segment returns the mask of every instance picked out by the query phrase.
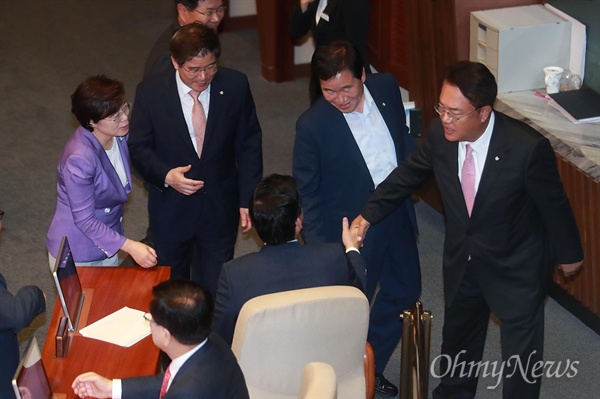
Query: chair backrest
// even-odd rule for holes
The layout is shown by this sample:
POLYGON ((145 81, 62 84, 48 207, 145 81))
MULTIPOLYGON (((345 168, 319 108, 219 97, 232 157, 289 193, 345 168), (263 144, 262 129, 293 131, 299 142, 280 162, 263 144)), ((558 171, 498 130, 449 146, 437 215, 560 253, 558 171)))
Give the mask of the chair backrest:
POLYGON ((320 362, 311 362, 304 367, 300 387, 300 391, 298 395, 298 399, 337 399, 337 380, 335 372, 332 366, 328 364, 320 362))
POLYGON ((299 391, 302 372, 306 364, 312 362, 323 362, 331 365, 335 371, 338 383, 338 398, 364 398, 366 393, 364 365, 364 359, 369 317, 369 304, 364 294, 356 288, 345 286, 329 286, 289 291, 265 295, 251 299, 242 307, 237 321, 232 344, 232 349, 244 373, 251 398, 296 398, 299 391))

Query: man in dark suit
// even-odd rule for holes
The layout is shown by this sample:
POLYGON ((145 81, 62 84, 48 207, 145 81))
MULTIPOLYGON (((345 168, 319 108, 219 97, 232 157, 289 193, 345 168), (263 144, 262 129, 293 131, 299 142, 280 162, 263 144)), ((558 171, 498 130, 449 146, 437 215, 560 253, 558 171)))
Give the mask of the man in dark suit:
POLYGON ((177 19, 159 36, 149 54, 144 69, 144 79, 167 70, 173 70, 173 66, 171 60, 171 54, 169 48, 171 39, 175 31, 180 27, 194 22, 198 22, 216 31, 225 14, 226 10, 222 0, 175 0, 177 15, 177 19))
MULTIPOLYGON (((158 38, 151 50, 147 58, 144 68, 143 78, 158 74, 165 71, 173 71, 173 65, 171 59, 170 42, 174 32, 182 26, 195 22, 198 22, 217 31, 219 25, 225 14, 226 8, 223 4, 223 0, 175 0, 177 14, 177 18, 158 38)), ((140 240, 144 243, 154 247, 154 245, 151 231, 148 227, 145 239, 140 240)), ((151 185, 143 184, 148 192, 151 185)))
POLYGON ((247 77, 240 72, 216 66, 221 49, 216 31, 198 23, 193 23, 182 27, 175 33, 171 42, 172 62, 175 69, 146 79, 138 85, 130 126, 130 138, 129 143, 131 160, 146 182, 152 185, 149 194, 149 217, 159 264, 172 266, 172 278, 190 278, 190 261, 193 244, 199 253, 191 267, 191 279, 203 283, 214 295, 222 264, 233 257, 238 221, 245 233, 252 227, 248 209, 253 190, 262 176, 262 135, 247 77))
POLYGON ((249 397, 243 374, 231 349, 217 336, 211 333, 210 326, 213 314, 213 303, 210 293, 197 283, 183 280, 166 280, 152 289, 153 299, 150 303, 150 312, 143 316, 149 323, 154 344, 168 355, 172 360, 166 371, 158 375, 111 380, 92 372, 82 374, 75 378, 72 385, 75 394, 82 398, 88 397, 101 398, 111 397, 134 398, 224 398, 236 399, 249 397))
POLYGON ((576 272, 582 263, 583 255, 576 223, 557 170, 555 156, 549 141, 527 125, 493 110, 497 87, 494 77, 484 64, 462 61, 449 68, 441 90, 437 111, 441 118, 432 122, 425 144, 405 162, 397 167, 376 190, 351 227, 362 238, 371 224, 374 228, 392 214, 399 204, 430 177, 435 176, 444 205, 446 225, 443 265, 444 287, 446 305, 444 319, 442 353, 440 364, 441 383, 434 391, 434 398, 474 398, 477 386, 476 372, 451 372, 456 363, 481 362, 491 310, 501 321, 502 358, 504 362, 503 398, 538 398, 541 380, 539 370, 533 366, 542 362, 544 327, 544 300, 553 269, 557 262, 566 276, 576 272), (525 371, 519 370, 518 360, 525 371))
POLYGON ((366 280, 366 270, 364 262, 358 250, 358 242, 351 240, 347 219, 338 221, 344 225, 342 238, 346 251, 346 256, 340 245, 320 243, 309 245, 301 245, 296 238, 302 229, 303 218, 300 194, 292 177, 274 174, 267 177, 256 187, 251 208, 251 217, 256 231, 265 244, 260 252, 249 254, 232 260, 224 265, 220 276, 216 300, 214 330, 227 342, 231 344, 235 326, 240 309, 249 299, 262 295, 278 292, 313 287, 336 285, 353 285, 363 290, 366 280))
MULTIPOLYGON (((347 40, 355 47, 359 54, 366 72, 370 74, 370 69, 367 48, 367 37, 369 17, 369 0, 301 0, 293 10, 291 22, 291 34, 294 39, 299 40, 311 31, 316 47, 340 40, 347 40)), ((318 79, 312 73, 309 88, 311 104, 322 96, 318 79)))
MULTIPOLYGON (((391 74, 372 74, 367 78, 353 46, 348 42, 335 42, 329 45, 318 47, 312 59, 312 67, 320 81, 323 97, 310 107, 297 121, 293 165, 293 173, 302 196, 305 214, 303 236, 307 243, 324 242, 339 242, 341 235, 340 218, 355 218, 375 188, 393 169, 413 151, 415 145, 408 133, 400 90, 396 80, 391 74)), ((368 338, 374 350, 376 367, 376 391, 391 396, 397 395, 397 388, 384 378, 383 372, 402 335, 402 326, 399 315, 419 298, 421 289, 419 260, 416 242, 417 226, 412 200, 407 198, 389 219, 377 226, 375 238, 366 242, 361 251, 368 268, 366 293, 370 301, 375 297, 371 312, 368 338)))
MULTIPOLYGON (((18 332, 31 323, 35 316, 45 311, 46 307, 45 297, 42 291, 36 286, 26 286, 21 288, 14 297, 8 290, 6 280, 0 272, 0 347, 3 353, 0 363, 0 398, 14 398, 14 393, 11 381, 19 362, 19 345, 17 335, 18 332)), ((2 219, 5 213, 0 210, 0 232, 2 229, 2 219)))

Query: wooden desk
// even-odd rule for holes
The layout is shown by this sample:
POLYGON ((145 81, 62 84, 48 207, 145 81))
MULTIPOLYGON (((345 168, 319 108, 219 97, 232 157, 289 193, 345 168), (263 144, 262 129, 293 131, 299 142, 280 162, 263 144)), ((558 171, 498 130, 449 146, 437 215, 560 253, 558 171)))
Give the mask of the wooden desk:
MULTIPOLYGON (((54 338, 60 318, 64 315, 58 297, 57 299, 42 353, 42 357, 54 394, 66 394, 66 398, 76 398, 71 388, 71 384, 77 375, 89 371, 94 371, 108 378, 123 378, 133 376, 150 375, 157 372, 159 359, 159 351, 149 336, 132 346, 127 348, 84 337, 75 332, 71 336, 67 356, 63 359, 55 359, 55 342, 54 338)), ((170 277, 170 267, 157 267, 150 269, 143 269, 139 267, 76 267, 84 290, 91 287, 94 291, 91 306, 87 320, 88 325, 125 306, 140 310, 147 310, 152 297, 150 288, 170 277)), ((78 330, 86 326, 79 322, 78 330)))
POLYGON ((547 104, 547 100, 533 94, 533 90, 523 92, 503 93, 498 96, 495 108, 530 125, 549 140, 556 154, 558 170, 578 224, 584 252, 584 263, 580 271, 572 277, 565 278, 562 272, 556 269, 553 276, 554 283, 549 290, 554 299, 600 335, 600 249, 598 245, 600 238, 600 123, 582 124, 577 125, 572 123, 557 110, 547 104))

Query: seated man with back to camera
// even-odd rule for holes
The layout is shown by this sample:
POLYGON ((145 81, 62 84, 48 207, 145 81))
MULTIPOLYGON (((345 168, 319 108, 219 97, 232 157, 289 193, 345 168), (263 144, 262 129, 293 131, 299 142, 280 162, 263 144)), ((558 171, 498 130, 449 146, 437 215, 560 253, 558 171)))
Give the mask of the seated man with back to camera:
POLYGON ((213 314, 213 302, 209 291, 197 283, 184 280, 166 280, 152 289, 153 299, 150 303, 150 312, 145 314, 144 318, 149 321, 154 344, 168 355, 172 361, 164 374, 111 380, 92 372, 79 375, 72 384, 75 394, 82 398, 88 397, 99 398, 184 398, 220 398, 243 399, 249 397, 244 377, 235 357, 228 346, 217 336, 211 333, 210 326, 213 314))
POLYGON ((219 280, 216 299, 214 329, 225 341, 231 344, 238 315, 245 302, 257 296, 283 291, 331 285, 353 285, 364 291, 366 280, 366 266, 358 250, 359 243, 353 240, 348 228, 348 218, 343 218, 342 240, 346 251, 345 255, 340 245, 335 243, 320 243, 308 245, 301 245, 296 238, 302 229, 303 216, 300 195, 292 176, 273 174, 262 180, 254 191, 250 214, 256 231, 265 244, 261 250, 232 260, 224 264, 219 280))

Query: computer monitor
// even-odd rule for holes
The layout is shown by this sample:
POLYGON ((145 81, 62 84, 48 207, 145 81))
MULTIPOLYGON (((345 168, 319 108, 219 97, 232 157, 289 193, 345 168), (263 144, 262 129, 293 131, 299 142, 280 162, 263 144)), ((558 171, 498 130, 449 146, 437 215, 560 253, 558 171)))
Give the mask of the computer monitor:
POLYGON ((57 289, 63 311, 67 319, 69 331, 76 331, 85 295, 80 282, 75 265, 72 253, 66 235, 62 240, 54 268, 52 273, 57 289))
POLYGON ((51 386, 43 364, 40 350, 34 335, 28 343, 26 348, 12 380, 12 384, 16 399, 52 399, 53 397, 51 386))

